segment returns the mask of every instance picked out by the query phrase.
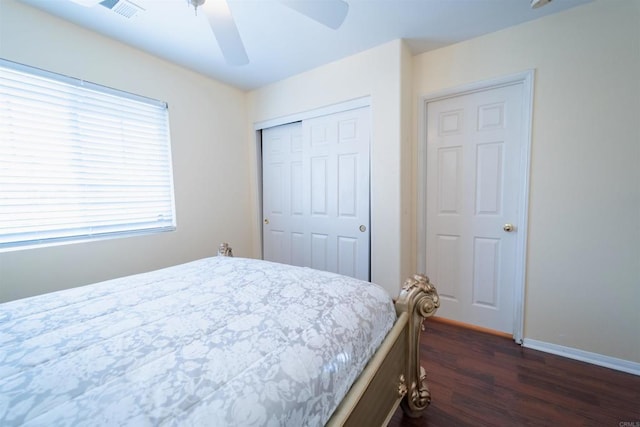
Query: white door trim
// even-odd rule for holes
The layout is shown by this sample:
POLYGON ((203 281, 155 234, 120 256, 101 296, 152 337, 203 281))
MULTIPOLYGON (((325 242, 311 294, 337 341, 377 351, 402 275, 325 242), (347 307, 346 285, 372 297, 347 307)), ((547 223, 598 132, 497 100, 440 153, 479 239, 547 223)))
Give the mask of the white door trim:
POLYGON ((482 81, 430 93, 419 97, 418 112, 418 163, 417 167, 418 191, 417 198, 418 270, 424 272, 426 268, 426 199, 427 187, 426 183, 427 147, 427 103, 443 99, 515 84, 523 83, 523 141, 521 155, 522 175, 518 184, 520 192, 518 202, 518 216, 519 232, 516 239, 514 303, 513 337, 516 342, 522 343, 524 324, 524 306, 526 271, 526 248, 528 225, 528 211, 530 160, 532 128, 533 100, 534 70, 526 71, 494 79, 482 81))
POLYGON ((363 107, 371 107, 371 96, 366 96, 364 97, 358 98, 310 110, 287 115, 254 123, 254 130, 258 131, 264 129, 290 123, 323 116, 346 111, 363 107))

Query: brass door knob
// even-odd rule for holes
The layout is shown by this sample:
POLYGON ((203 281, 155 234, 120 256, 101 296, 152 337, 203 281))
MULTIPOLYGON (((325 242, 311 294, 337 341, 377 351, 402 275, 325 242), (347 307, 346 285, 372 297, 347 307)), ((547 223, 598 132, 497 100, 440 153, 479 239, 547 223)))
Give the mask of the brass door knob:
POLYGON ((511 224, 508 223, 503 226, 503 230, 506 232, 511 232, 516 228, 511 224))

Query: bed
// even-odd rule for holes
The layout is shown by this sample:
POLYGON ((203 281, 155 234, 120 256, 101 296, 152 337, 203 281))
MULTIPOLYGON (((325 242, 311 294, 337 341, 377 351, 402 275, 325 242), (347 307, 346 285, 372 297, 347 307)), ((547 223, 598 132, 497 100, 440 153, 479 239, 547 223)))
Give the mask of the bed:
POLYGON ((217 256, 147 273, 0 304, 0 426, 34 425, 239 426, 385 425, 400 403, 408 416, 419 416, 431 401, 424 371, 419 362, 419 339, 423 320, 433 314, 439 305, 438 293, 425 276, 417 275, 407 280, 395 304, 380 286, 330 273, 245 258, 217 256))

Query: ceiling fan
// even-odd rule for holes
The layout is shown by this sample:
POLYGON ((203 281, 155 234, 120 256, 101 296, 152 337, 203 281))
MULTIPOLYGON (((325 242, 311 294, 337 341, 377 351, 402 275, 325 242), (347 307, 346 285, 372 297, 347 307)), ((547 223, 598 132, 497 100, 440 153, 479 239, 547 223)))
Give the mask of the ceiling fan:
MULTIPOLYGON (((222 53, 227 64, 239 66, 249 64, 249 58, 228 4, 226 0, 186 0, 188 5, 194 8, 196 15, 200 9, 207 17, 222 53)), ((332 29, 338 29, 345 20, 349 7, 348 3, 343 0, 278 0, 279 3, 332 29)), ((89 7, 99 4, 113 10, 124 5, 124 12, 118 12, 122 14, 128 13, 129 9, 140 8, 133 1, 125 0, 71 0, 72 2, 89 7)))

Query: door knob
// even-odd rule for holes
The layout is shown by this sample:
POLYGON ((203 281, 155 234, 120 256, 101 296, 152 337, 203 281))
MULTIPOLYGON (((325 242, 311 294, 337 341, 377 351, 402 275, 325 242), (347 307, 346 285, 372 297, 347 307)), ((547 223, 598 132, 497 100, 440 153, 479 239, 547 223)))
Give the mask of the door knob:
POLYGON ((360 225, 359 229, 361 232, 365 232, 367 228, 366 227, 365 225, 360 225))
POLYGON ((269 223, 269 219, 267 218, 264 219, 264 224, 268 225, 269 223))
POLYGON ((508 223, 503 226, 503 230, 506 232, 512 232, 515 228, 512 224, 508 223))

